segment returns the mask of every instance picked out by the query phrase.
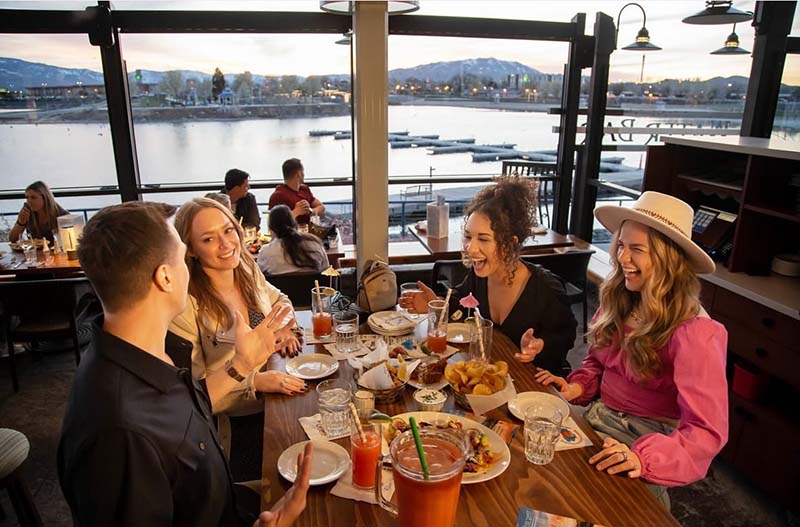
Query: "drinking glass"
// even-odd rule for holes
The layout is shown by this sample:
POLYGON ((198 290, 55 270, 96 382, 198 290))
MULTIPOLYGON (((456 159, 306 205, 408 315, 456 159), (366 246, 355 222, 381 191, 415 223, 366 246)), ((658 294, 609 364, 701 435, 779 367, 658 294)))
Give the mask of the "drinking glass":
POLYGON ((349 405, 351 400, 352 384, 344 379, 331 379, 319 383, 316 389, 318 396, 322 428, 329 439, 346 435, 350 430, 350 409, 349 405))
POLYGON ((551 462, 554 456, 555 444, 560 436, 561 423, 564 417, 561 410, 552 405, 535 403, 528 407, 525 411, 525 454, 528 461, 538 465, 545 465, 551 462))
POLYGON ((438 429, 420 429, 419 433, 429 470, 428 479, 424 477, 412 432, 409 430, 399 435, 392 441, 389 454, 379 458, 375 468, 376 478, 375 493, 378 504, 398 518, 398 525, 421 527, 450 527, 454 524, 460 491, 462 476, 468 448, 465 436, 455 431, 438 429), (382 464, 391 458, 393 479, 395 486, 396 506, 384 498, 381 492, 382 484, 382 464))
POLYGON ((358 334, 359 330, 358 323, 358 314, 352 312, 344 311, 334 314, 333 319, 335 338, 335 345, 337 350, 341 353, 349 353, 358 350, 358 334))
POLYGON ((355 487, 363 489, 370 489, 374 487, 375 483, 375 469, 378 459, 381 454, 381 426, 374 424, 366 424, 361 427, 363 434, 363 441, 361 434, 356 426, 353 426, 350 434, 351 448, 352 472, 352 482, 355 487))
POLYGON ((253 241, 257 238, 257 228, 253 226, 244 227, 244 242, 249 243, 253 241))
POLYGON ((358 390, 353 395, 353 402, 357 410, 359 418, 362 422, 368 421, 370 415, 373 411, 375 407, 375 398, 372 392, 365 390, 358 390))
POLYGON ((477 318, 472 318, 469 323, 470 337, 469 354, 471 359, 476 359, 490 361, 492 347, 493 323, 490 319, 481 318, 479 323, 477 318), (480 324, 480 332, 478 329, 478 324, 480 324))
POLYGON ((329 338, 332 332, 331 301, 335 293, 334 289, 327 287, 313 287, 311 291, 312 320, 313 332, 314 337, 318 339, 329 338))
POLYGON ((434 353, 444 353, 446 350, 447 332, 448 304, 443 300, 432 300, 428 302, 428 319, 427 346, 430 351, 434 353))
MULTIPOLYGON (((409 282, 401 284, 400 289, 400 299, 411 298, 417 294, 423 293, 416 282, 409 282)), ((400 310, 408 313, 411 318, 417 318, 419 315, 412 313, 404 308, 400 308, 400 310)))

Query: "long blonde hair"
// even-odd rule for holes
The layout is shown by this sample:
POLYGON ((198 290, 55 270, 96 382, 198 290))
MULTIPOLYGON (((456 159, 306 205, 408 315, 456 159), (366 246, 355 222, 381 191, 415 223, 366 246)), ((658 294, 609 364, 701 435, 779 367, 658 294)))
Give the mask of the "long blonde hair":
POLYGON ((26 187, 26 191, 33 191, 41 195, 44 203, 43 208, 46 218, 46 230, 39 222, 37 215, 31 211, 29 222, 32 221, 30 232, 41 232, 44 230, 51 231, 57 228, 57 221, 56 219, 59 215, 59 207, 52 192, 46 183, 42 181, 35 181, 26 187))
POLYGON ((600 313, 589 329, 589 341, 596 346, 607 346, 617 344, 625 355, 626 365, 639 375, 642 380, 653 378, 663 370, 658 350, 666 344, 677 326, 700 312, 701 306, 699 299, 700 284, 696 274, 691 268, 683 250, 668 238, 652 228, 647 229, 653 267, 652 274, 639 293, 626 290, 623 270, 616 257, 621 227, 613 236, 611 246, 612 273, 600 287, 600 313), (636 309, 644 322, 639 327, 625 334, 624 321, 636 309))
MULTIPOLYGON (((197 299, 199 312, 205 316, 198 317, 205 326, 204 320, 216 322, 219 327, 227 329, 233 326, 234 315, 214 290, 199 260, 189 254, 193 252, 190 238, 191 228, 195 217, 202 209, 213 208, 221 211, 236 229, 240 247, 240 263, 234 270, 234 281, 249 311, 263 311, 257 292, 256 273, 260 272, 256 265, 255 260, 249 256, 243 243, 244 232, 231 211, 213 199, 205 198, 195 198, 181 205, 175 218, 175 227, 187 247, 186 263, 190 273, 189 293, 197 299)), ((207 328, 211 332, 218 328, 207 328)))

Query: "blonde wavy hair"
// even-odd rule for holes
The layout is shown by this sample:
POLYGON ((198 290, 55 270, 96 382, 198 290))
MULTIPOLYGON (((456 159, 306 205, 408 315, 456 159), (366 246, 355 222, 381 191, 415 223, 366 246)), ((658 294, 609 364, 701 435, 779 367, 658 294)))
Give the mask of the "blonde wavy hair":
MULTIPOLYGON (((256 273, 260 272, 253 258, 249 257, 243 242, 244 232, 231 211, 213 199, 205 198, 195 198, 181 205, 175 217, 175 227, 187 247, 186 263, 190 273, 189 293, 197 299, 199 312, 205 315, 200 317, 201 323, 205 326, 204 320, 215 321, 219 327, 228 328, 232 327, 235 320, 234 315, 214 290, 198 258, 189 255, 193 252, 190 235, 193 222, 198 213, 204 209, 213 208, 223 213, 236 230, 240 247, 240 263, 234 270, 234 280, 249 311, 263 311, 257 292, 256 273)), ((217 328, 205 328, 210 331, 216 331, 217 328)))
POLYGON ((51 190, 46 183, 39 181, 35 181, 26 187, 25 191, 33 191, 39 194, 43 199, 43 210, 45 213, 47 224, 40 226, 37 215, 31 212, 29 221, 32 222, 32 227, 31 232, 40 232, 43 230, 53 230, 57 228, 57 218, 59 215, 59 206, 51 190))
POLYGON ((642 380, 651 379, 663 370, 658 350, 666 344, 677 326, 700 312, 701 306, 699 299, 700 284, 696 274, 691 268, 683 250, 666 236, 652 228, 648 228, 649 251, 653 266, 652 274, 639 293, 626 290, 623 270, 616 257, 619 245, 621 227, 613 236, 611 246, 612 273, 600 287, 600 311, 596 320, 591 323, 588 334, 591 344, 602 347, 619 344, 627 366, 639 375, 642 380), (637 310, 643 321, 639 327, 625 334, 624 322, 633 310, 637 310))

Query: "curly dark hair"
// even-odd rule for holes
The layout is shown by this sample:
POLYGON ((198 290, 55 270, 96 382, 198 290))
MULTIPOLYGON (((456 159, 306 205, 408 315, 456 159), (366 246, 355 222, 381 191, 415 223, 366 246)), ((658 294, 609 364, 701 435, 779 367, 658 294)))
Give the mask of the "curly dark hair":
POLYGON ((464 222, 475 212, 486 215, 490 222, 497 245, 499 255, 508 273, 508 283, 512 284, 522 245, 529 236, 536 223, 535 215, 536 209, 535 181, 515 176, 503 176, 494 179, 494 184, 485 187, 476 194, 466 208, 464 222))

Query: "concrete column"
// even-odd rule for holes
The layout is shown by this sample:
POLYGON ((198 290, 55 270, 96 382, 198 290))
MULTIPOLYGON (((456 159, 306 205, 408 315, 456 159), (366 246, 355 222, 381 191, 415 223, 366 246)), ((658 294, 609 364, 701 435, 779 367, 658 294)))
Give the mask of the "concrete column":
POLYGON ((354 215, 357 232, 356 250, 359 276, 365 261, 376 256, 386 260, 388 256, 388 83, 388 21, 387 2, 355 2, 355 12, 353 22, 355 54, 353 87, 355 124, 354 133, 356 166, 354 215))

